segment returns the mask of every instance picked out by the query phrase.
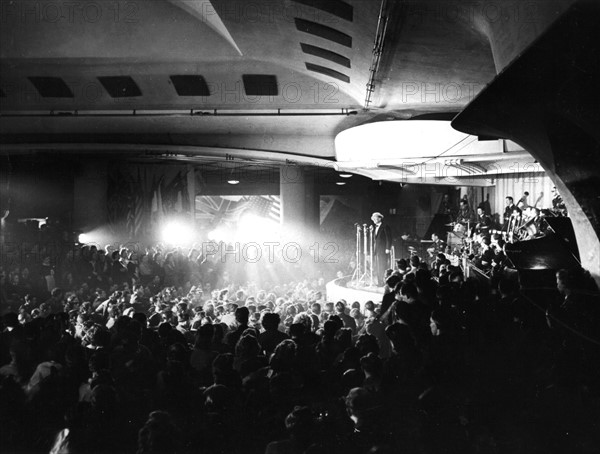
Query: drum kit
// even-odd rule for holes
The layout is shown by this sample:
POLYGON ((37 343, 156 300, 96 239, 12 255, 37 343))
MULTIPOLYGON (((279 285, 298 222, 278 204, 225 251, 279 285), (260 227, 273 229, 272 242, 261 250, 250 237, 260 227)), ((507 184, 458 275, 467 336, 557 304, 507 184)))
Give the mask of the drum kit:
POLYGON ((465 225, 459 222, 451 222, 453 223, 445 224, 445 226, 450 227, 452 227, 452 232, 458 236, 462 239, 466 236, 469 236, 470 231, 469 224, 465 225))

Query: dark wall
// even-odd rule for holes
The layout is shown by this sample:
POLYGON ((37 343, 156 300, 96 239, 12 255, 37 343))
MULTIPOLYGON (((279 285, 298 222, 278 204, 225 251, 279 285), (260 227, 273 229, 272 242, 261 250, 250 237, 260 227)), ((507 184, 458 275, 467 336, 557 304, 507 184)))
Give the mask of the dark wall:
POLYGON ((6 156, 2 158, 1 173, 2 173, 0 189, 2 193, 1 202, 3 208, 8 206, 8 199, 10 198, 10 219, 27 218, 41 218, 50 217, 59 218, 68 223, 71 219, 73 207, 73 177, 76 166, 70 161, 47 155, 43 156, 31 155, 29 156, 11 156, 9 160, 6 156))

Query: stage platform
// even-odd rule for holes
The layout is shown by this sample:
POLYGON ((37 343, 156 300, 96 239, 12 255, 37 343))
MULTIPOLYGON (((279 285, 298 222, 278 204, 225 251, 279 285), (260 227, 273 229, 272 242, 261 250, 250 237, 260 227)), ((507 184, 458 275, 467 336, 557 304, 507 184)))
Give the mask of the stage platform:
POLYGON ((359 287, 357 288, 349 287, 354 283, 349 281, 349 277, 344 278, 338 278, 326 284, 327 301, 332 302, 336 302, 342 299, 346 301, 348 305, 350 305, 357 300, 361 305, 361 309, 364 309, 364 304, 369 300, 380 304, 384 293, 384 287, 377 287, 373 286, 369 287, 359 287))

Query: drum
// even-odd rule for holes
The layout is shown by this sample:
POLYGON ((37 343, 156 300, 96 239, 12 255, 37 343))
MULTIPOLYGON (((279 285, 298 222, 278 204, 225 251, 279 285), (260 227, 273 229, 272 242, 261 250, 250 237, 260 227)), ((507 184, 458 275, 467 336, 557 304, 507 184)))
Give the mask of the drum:
POLYGON ((466 232, 466 228, 463 224, 459 223, 456 223, 453 230, 454 232, 455 233, 464 235, 466 232))

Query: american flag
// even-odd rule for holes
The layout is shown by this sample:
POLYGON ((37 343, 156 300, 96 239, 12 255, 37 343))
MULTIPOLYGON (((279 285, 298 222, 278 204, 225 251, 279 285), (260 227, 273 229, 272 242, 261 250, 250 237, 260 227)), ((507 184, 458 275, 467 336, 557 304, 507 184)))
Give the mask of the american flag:
POLYGON ((261 217, 267 217, 278 222, 280 221, 280 196, 268 196, 250 196, 247 205, 247 210, 261 217))

